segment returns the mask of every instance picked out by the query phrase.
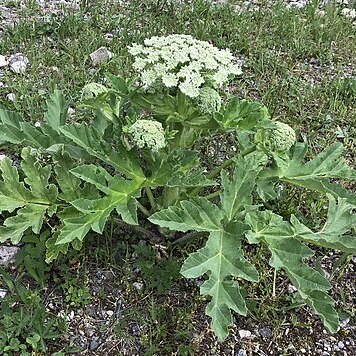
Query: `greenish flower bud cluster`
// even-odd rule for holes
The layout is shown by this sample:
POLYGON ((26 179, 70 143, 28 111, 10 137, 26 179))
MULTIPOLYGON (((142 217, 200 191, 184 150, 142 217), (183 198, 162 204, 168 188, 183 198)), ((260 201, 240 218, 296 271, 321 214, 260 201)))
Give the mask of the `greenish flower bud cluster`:
POLYGON ((255 143, 261 148, 270 152, 283 152, 287 151, 295 144, 296 140, 296 134, 293 128, 286 124, 281 122, 275 121, 276 128, 262 129, 258 130, 255 136, 255 143))
POLYGON ((161 123, 154 120, 141 119, 137 121, 128 128, 127 132, 135 146, 142 149, 146 147, 154 152, 158 151, 166 146, 165 134, 164 129, 161 123))
POLYGON ((130 45, 128 52, 135 57, 133 67, 139 73, 142 84, 147 88, 151 86, 157 81, 161 81, 166 88, 177 88, 184 94, 194 99, 200 95, 200 88, 205 84, 211 85, 215 87, 220 87, 229 80, 229 76, 241 74, 241 69, 239 65, 234 64, 234 57, 229 49, 221 50, 207 42, 194 39, 192 36, 175 34, 161 37, 155 36, 145 40, 143 45, 137 44, 130 45))
POLYGON ((221 106, 222 102, 221 98, 218 92, 212 88, 208 87, 203 87, 200 91, 200 92, 199 96, 195 100, 198 110, 201 114, 205 114, 208 115, 220 111, 221 106))
POLYGON ((101 94, 105 93, 109 90, 103 85, 98 83, 93 82, 93 83, 86 84, 82 90, 82 99, 85 100, 94 98, 101 94))

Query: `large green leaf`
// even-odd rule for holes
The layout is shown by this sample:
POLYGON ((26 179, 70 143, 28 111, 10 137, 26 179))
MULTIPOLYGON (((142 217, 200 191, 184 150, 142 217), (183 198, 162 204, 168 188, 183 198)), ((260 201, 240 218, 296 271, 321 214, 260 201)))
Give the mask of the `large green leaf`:
POLYGON ((131 178, 145 180, 145 177, 137 159, 132 153, 127 151, 123 146, 119 147, 120 151, 115 150, 105 141, 101 137, 97 130, 85 123, 78 125, 69 125, 60 127, 60 131, 66 136, 93 156, 105 162, 113 167, 119 172, 124 174, 131 178))
POLYGON ((9 239, 14 243, 18 243, 26 230, 32 228, 33 233, 39 233, 45 214, 52 215, 56 209, 56 201, 58 193, 57 189, 53 184, 49 184, 51 170, 50 166, 42 166, 30 153, 30 148, 25 148, 22 152, 22 159, 21 165, 25 176, 25 180, 26 185, 19 180, 19 175, 17 170, 11 163, 10 159, 6 157, 0 161, 1 178, 0 183, 0 210, 12 212, 16 209, 20 208, 16 213, 16 215, 8 217, 0 228, 0 242, 9 239))
POLYGON ((276 165, 261 172, 260 177, 262 178, 277 177, 281 180, 288 183, 324 193, 329 193, 337 197, 346 198, 349 203, 356 204, 356 195, 336 184, 330 183, 330 179, 335 179, 356 180, 356 171, 348 166, 342 155, 343 151, 343 146, 339 143, 334 143, 321 152, 313 160, 303 163, 307 150, 307 146, 303 144, 295 144, 291 158, 280 165, 276 165))
POLYGON ((139 196, 142 184, 142 180, 134 181, 126 180, 119 176, 114 177, 108 174, 103 168, 92 165, 82 165, 71 170, 71 173, 75 176, 86 182, 94 185, 106 195, 93 200, 82 198, 71 201, 70 204, 83 214, 65 219, 63 219, 64 225, 55 244, 65 244, 77 239, 82 241, 86 235, 91 229, 98 233, 102 233, 106 222, 111 213, 115 209, 120 214, 124 221, 130 224, 137 224, 136 202, 135 197, 139 196))
POLYGON ((283 269, 300 294, 322 319, 326 327, 332 332, 336 332, 338 323, 338 315, 333 306, 333 300, 325 292, 331 288, 329 281, 319 272, 303 262, 304 259, 312 257, 313 253, 307 246, 297 239, 295 228, 289 222, 285 221, 279 216, 269 211, 256 211, 247 213, 246 222, 250 225, 251 229, 246 235, 249 241, 253 243, 260 242, 264 242, 268 247, 271 252, 270 265, 277 270, 283 269))
POLYGON ((222 114, 218 113, 215 115, 215 119, 220 125, 226 129, 231 129, 235 130, 238 128, 244 130, 252 130, 259 126, 260 123, 268 119, 269 115, 268 111, 266 107, 258 103, 254 102, 250 102, 246 100, 241 100, 236 97, 234 97, 227 103, 225 107, 222 111, 222 114))
POLYGON ((208 272, 209 278, 205 281, 201 287, 201 294, 213 297, 206 309, 206 313, 212 318, 212 327, 217 335, 219 340, 224 340, 228 333, 228 327, 232 321, 230 309, 242 315, 246 315, 247 311, 244 299, 241 295, 238 282, 230 279, 232 277, 242 278, 249 281, 258 282, 258 273, 254 267, 245 258, 241 249, 241 239, 247 226, 241 223, 235 223, 229 225, 227 230, 211 233, 205 247, 192 254, 187 258, 182 267, 181 272, 186 278, 196 278, 208 272))
POLYGON ((223 209, 229 221, 233 220, 238 212, 244 209, 245 205, 250 205, 252 202, 251 194, 255 184, 255 179, 267 160, 266 156, 262 153, 257 153, 246 158, 242 157, 236 160, 236 167, 231 180, 229 179, 227 171, 222 171, 221 175, 223 191, 220 195, 222 209, 223 209))
POLYGON ((194 197, 189 200, 181 201, 181 207, 174 206, 160 211, 150 216, 149 219, 151 222, 160 226, 169 228, 173 230, 184 231, 192 230, 199 231, 221 231, 222 227, 221 222, 223 215, 222 211, 215 205, 206 199, 199 197, 194 197))
POLYGON ((45 119, 51 128, 58 132, 59 127, 64 125, 66 120, 69 105, 61 91, 55 90, 50 96, 46 103, 47 107, 47 111, 45 115, 45 119))
POLYGON ((343 236, 354 227, 356 226, 356 215, 354 212, 356 206, 350 204, 344 199, 339 198, 337 202, 332 195, 328 194, 329 202, 329 206, 327 219, 324 225, 320 231, 314 232, 310 229, 301 223, 292 215, 291 221, 295 229, 295 233, 300 238, 308 242, 321 246, 351 253, 356 253, 356 236, 343 236))

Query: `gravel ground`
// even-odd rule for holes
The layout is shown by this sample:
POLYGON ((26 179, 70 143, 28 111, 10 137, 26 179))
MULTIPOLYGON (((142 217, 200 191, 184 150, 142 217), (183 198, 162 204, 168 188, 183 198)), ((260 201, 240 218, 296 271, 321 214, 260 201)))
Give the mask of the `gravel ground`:
MULTIPOLYGON (((155 326, 131 318, 130 311, 133 307, 141 306, 146 309, 145 299, 152 297, 156 303, 164 305, 167 312, 164 318, 169 321, 179 308, 192 308, 191 317, 187 322, 193 325, 188 344, 196 345, 196 355, 233 355, 237 356, 252 355, 340 355, 351 356, 356 355, 356 321, 346 315, 343 316, 339 332, 335 335, 330 335, 323 329, 320 321, 306 309, 293 310, 284 316, 285 321, 277 328, 273 320, 256 321, 253 317, 244 318, 236 316, 231 335, 225 343, 218 344, 209 328, 209 321, 204 312, 205 302, 199 298, 196 281, 179 280, 165 296, 156 295, 145 288, 146 280, 137 269, 133 268, 135 257, 131 257, 129 263, 125 266, 126 272, 124 278, 114 270, 106 269, 105 265, 88 269, 89 288, 91 297, 89 304, 84 307, 67 309, 63 301, 63 291, 54 284, 45 291, 44 296, 47 309, 53 313, 66 319, 68 323, 68 336, 83 350, 77 355, 143 355, 142 338, 149 337, 150 328, 155 326), (114 325, 122 323, 125 337, 114 331, 114 325)), ((326 78, 333 79, 340 75, 333 64, 322 65, 315 60, 300 61, 295 69, 304 72, 304 79, 315 86, 326 78)), ((334 285, 332 293, 338 300, 337 296, 342 289, 345 300, 352 310, 355 306, 356 292, 354 278, 356 271, 356 258, 352 258, 343 275, 334 285)), ((0 41, 1 31, 5 26, 14 27, 21 17, 23 6, 0 5, 0 41)), ((35 15, 40 17, 52 13, 61 14, 66 7, 77 8, 79 4, 74 1, 56 1, 35 0, 42 9, 35 15)), ((0 248, 0 265, 7 265, 12 262, 18 248, 2 244, 0 248)), ((281 298, 291 299, 296 291, 281 277, 278 283, 281 298)), ((260 11, 260 1, 244 1, 235 11, 260 11)), ((333 252, 322 258, 323 266, 329 273, 338 256, 333 252)), ((343 77, 356 77, 356 70, 351 63, 344 63, 343 68, 343 77)), ((302 8, 309 1, 286 1, 286 6, 293 8, 302 8)), ((167 336, 168 340, 174 328, 180 326, 172 324, 167 336)), ((5 296, 7 290, 0 287, 0 298, 5 296)), ((259 301, 258 291, 254 298, 259 301)), ((218 4, 224 1, 213 1, 218 4)), ((344 2, 345 8, 350 5, 344 2)), ((9 57, 8 53, 0 53, 9 57)))

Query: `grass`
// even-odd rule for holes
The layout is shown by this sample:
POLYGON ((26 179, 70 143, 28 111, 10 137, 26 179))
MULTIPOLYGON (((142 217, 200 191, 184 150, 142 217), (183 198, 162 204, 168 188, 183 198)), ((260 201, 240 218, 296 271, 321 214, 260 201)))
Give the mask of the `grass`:
MULTIPOLYGON (((63 90, 75 108, 84 85, 93 81, 102 82, 106 72, 129 75, 131 62, 126 47, 134 42, 142 42, 146 37, 176 33, 185 33, 213 43, 219 47, 231 49, 237 57, 243 60, 243 74, 229 89, 239 97, 260 101, 268 107, 273 116, 289 123, 298 130, 300 137, 305 138, 308 131, 308 141, 314 151, 319 151, 329 143, 339 140, 345 144, 349 161, 353 162, 355 158, 356 108, 354 104, 356 97, 356 32, 352 21, 341 16, 339 7, 326 6, 324 17, 317 14, 318 0, 305 8, 289 10, 279 2, 275 1, 266 15, 267 1, 258 12, 237 13, 231 10, 238 1, 229 1, 225 4, 213 6, 206 1, 129 1, 122 4, 116 1, 82 0, 80 9, 62 8, 56 13, 45 13, 31 0, 21 9, 17 0, 6 3, 20 14, 13 29, 5 28, 0 38, 0 53, 6 55, 21 52, 28 56, 31 64, 24 75, 18 75, 6 70, 0 79, 5 84, 0 93, 0 106, 20 112, 30 122, 40 121, 46 97, 56 87, 63 90), (113 59, 99 66, 93 66, 88 55, 102 45, 114 53, 113 59), (16 95, 15 103, 7 101, 4 97, 10 92, 16 95), (354 78, 343 79, 346 75, 354 78)), ((156 261, 156 253, 164 256, 158 247, 146 251, 147 263, 139 265, 132 249, 125 242, 125 234, 122 242, 115 241, 115 234, 109 229, 106 235, 106 243, 99 242, 94 252, 83 250, 79 256, 72 255, 65 261, 81 275, 89 274, 89 285, 96 271, 111 269, 116 277, 110 285, 102 284, 99 292, 92 296, 95 303, 103 310, 114 307, 120 299, 127 302, 124 317, 118 321, 112 320, 107 324, 94 320, 107 342, 106 354, 117 354, 127 349, 128 354, 153 355, 158 353, 163 355, 226 354, 236 351, 236 328, 252 328, 257 324, 271 326, 273 330, 272 342, 276 341, 285 347, 282 354, 289 354, 279 331, 297 324, 306 331, 298 335, 300 344, 312 340, 307 331, 313 320, 308 314, 299 314, 298 319, 286 307, 286 285, 281 275, 277 275, 277 297, 271 298, 273 276, 263 260, 259 260, 259 251, 251 250, 250 257, 266 275, 265 282, 252 289, 246 285, 251 318, 238 321, 231 337, 223 344, 216 344, 208 327, 208 320, 202 316, 204 307, 194 283, 180 280, 175 267, 156 261), (157 268, 171 268, 173 290, 157 293, 158 282, 155 273, 157 268), (140 292, 132 286, 133 281, 145 281, 145 288, 140 292), (140 325, 140 331, 134 331, 134 325, 140 325)), ((323 204, 314 195, 306 195, 314 203, 307 216, 318 221, 323 217, 323 204)), ((286 199, 279 208, 289 214, 291 209, 303 209, 297 196, 292 204, 286 199)), ((78 278, 71 279, 73 302, 81 304, 78 283, 78 278)), ((354 310, 346 291, 344 306, 351 315, 354 310)), ((175 256, 178 261, 197 246, 187 245, 181 255, 175 256)), ((64 350, 63 344, 71 344, 63 338, 60 344, 52 346, 53 350, 64 350)), ((45 296, 58 293, 58 289, 50 287, 45 296)), ((239 347, 253 348, 242 341, 239 347)), ((293 300, 297 308, 299 300, 293 300)), ((62 301, 58 306, 66 308, 62 301)), ((74 336, 69 334, 68 339, 73 340, 74 336)), ((79 118, 81 110, 76 108, 79 118)))

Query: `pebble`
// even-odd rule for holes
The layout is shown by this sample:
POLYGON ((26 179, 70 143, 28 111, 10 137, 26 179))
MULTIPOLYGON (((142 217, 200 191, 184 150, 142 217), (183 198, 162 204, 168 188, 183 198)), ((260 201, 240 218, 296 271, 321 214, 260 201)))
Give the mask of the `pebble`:
POLYGON ((289 284, 287 288, 288 290, 288 292, 293 293, 297 292, 297 289, 294 285, 290 284, 289 284))
POLYGON ((106 314, 110 317, 112 317, 114 313, 112 310, 108 310, 107 312, 106 310, 106 314))
MULTIPOLYGON (((0 265, 4 265, 6 266, 10 264, 15 262, 15 257, 17 253, 19 250, 19 248, 15 246, 1 246, 0 244, 0 265)), ((0 158, 1 159, 5 158, 5 156, 2 158, 0 158)))
POLYGON ((250 338, 252 335, 251 331, 247 330, 239 330, 238 332, 241 339, 246 338, 250 338))
POLYGON ((0 67, 4 67, 8 65, 8 61, 6 57, 7 56, 0 55, 0 67))
POLYGON ((91 351, 96 350, 99 346, 99 345, 98 341, 94 339, 94 340, 91 341, 90 345, 90 349, 91 351))
POLYGON ((7 293, 7 291, 3 289, 0 288, 0 299, 6 298, 5 297, 7 293))
POLYGON ((16 53, 18 54, 12 55, 10 56, 9 61, 10 68, 14 73, 21 74, 25 73, 27 67, 29 63, 29 62, 28 58, 24 55, 20 53, 16 53))
POLYGON ((340 323, 340 328, 345 328, 348 324, 350 322, 350 318, 348 317, 346 318, 341 320, 340 323))
POLYGON ((343 349, 345 346, 345 344, 341 341, 339 341, 337 345, 339 348, 339 349, 343 349))
POLYGON ((112 58, 113 54, 105 47, 100 47, 100 48, 90 54, 89 56, 93 63, 95 65, 99 64, 107 60, 112 58))
POLYGON ((16 98, 16 97, 14 93, 10 93, 6 95, 6 98, 8 101, 15 102, 16 98))
POLYGON ((235 352, 235 356, 247 356, 247 352, 243 349, 240 349, 235 352))
POLYGON ((144 286, 143 283, 135 282, 134 281, 133 285, 136 289, 140 291, 142 290, 144 286))
POLYGON ((271 328, 267 327, 262 327, 264 328, 259 329, 259 333, 262 338, 267 339, 271 338, 272 336, 272 332, 271 328))

